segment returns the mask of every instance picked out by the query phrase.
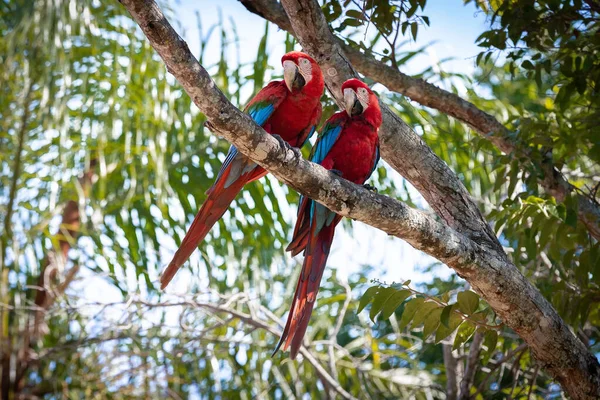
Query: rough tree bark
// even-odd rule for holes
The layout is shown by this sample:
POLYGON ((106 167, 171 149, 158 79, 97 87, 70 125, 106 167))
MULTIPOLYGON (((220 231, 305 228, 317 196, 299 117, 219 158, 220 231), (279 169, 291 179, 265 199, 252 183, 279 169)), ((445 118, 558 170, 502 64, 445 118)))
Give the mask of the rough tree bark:
MULTIPOLYGON (((357 219, 407 241, 413 246, 437 258, 457 271, 486 300, 502 319, 526 341, 537 359, 549 374, 554 377, 574 399, 590 399, 600 397, 600 365, 584 344, 574 336, 553 308, 508 260, 505 254, 498 250, 497 240, 489 234, 489 228, 476 208, 476 221, 469 221, 467 216, 473 213, 472 202, 462 185, 456 186, 458 180, 418 137, 403 123, 387 110, 386 117, 387 129, 383 130, 382 137, 388 159, 393 161, 394 144, 404 144, 397 138, 402 137, 414 147, 408 149, 396 147, 397 157, 412 149, 419 149, 422 165, 414 164, 414 170, 408 170, 416 181, 424 169, 435 172, 426 183, 434 191, 444 189, 441 193, 455 194, 447 202, 458 201, 441 208, 448 210, 446 218, 457 226, 456 230, 402 203, 371 192, 342 179, 319 166, 297 157, 290 149, 284 148, 246 115, 237 110, 218 89, 207 72, 192 55, 187 45, 171 26, 154 0, 120 0, 141 28, 151 44, 164 61, 169 72, 173 74, 219 134, 256 162, 270 171, 276 178, 342 215, 357 219), (390 123, 401 129, 401 134, 391 134, 390 123), (460 216, 460 224, 454 219, 460 216)), ((327 79, 340 75, 340 70, 322 63, 327 79)), ((306 8, 302 11, 310 20, 323 17, 315 2, 319 15, 306 8)), ((328 82, 334 94, 339 92, 339 85, 328 82)), ((344 60, 341 51, 330 55, 344 60)), ((346 60, 347 71, 353 71, 346 60)), ((426 193, 425 184, 420 184, 426 193)))
MULTIPOLYGON (((422 105, 436 109, 465 123, 481 136, 488 140, 504 153, 519 161, 523 165, 532 161, 525 162, 522 160, 541 159, 545 161, 537 166, 542 170, 544 175, 539 184, 552 196, 562 203, 570 195, 574 195, 578 203, 578 218, 595 238, 600 240, 600 205, 592 198, 587 196, 567 181, 552 163, 551 158, 532 155, 538 150, 518 146, 510 136, 510 131, 493 116, 479 109, 473 104, 452 93, 440 88, 421 79, 414 78, 359 51, 338 38, 332 36, 354 67, 362 74, 384 85, 390 90, 404 95, 422 105)), ((298 38, 296 33, 282 5, 276 0, 239 0, 248 10, 275 24, 298 38)))

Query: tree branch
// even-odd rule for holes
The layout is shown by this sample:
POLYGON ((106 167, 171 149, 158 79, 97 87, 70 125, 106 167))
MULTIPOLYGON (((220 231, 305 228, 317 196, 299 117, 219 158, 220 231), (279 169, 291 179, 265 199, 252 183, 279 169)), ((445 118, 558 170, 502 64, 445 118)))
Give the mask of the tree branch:
POLYGON ((456 400, 457 398, 458 385, 457 378, 457 362, 456 358, 452 355, 452 341, 449 343, 443 343, 442 345, 444 366, 445 367, 446 383, 446 400, 456 400))
MULTIPOLYGON (((341 215, 357 219, 407 241, 416 248, 428 253, 455 269, 483 296, 503 320, 527 342, 543 367, 562 384, 572 397, 578 399, 593 398, 600 395, 600 366, 595 358, 571 332, 548 302, 543 297, 503 255, 473 240, 420 212, 392 199, 371 192, 340 178, 318 165, 297 157, 292 150, 280 147, 279 142, 254 123, 251 118, 234 107, 217 87, 206 70, 196 60, 183 40, 174 30, 153 0, 121 0, 168 68, 217 131, 244 154, 271 172, 276 178, 341 215)), ((388 140, 387 151, 393 150, 388 140)), ((334 73, 325 69, 326 76, 334 73)))
MULTIPOLYGON (((377 60, 373 57, 362 53, 342 40, 331 35, 337 45, 360 73, 382 84, 390 90, 404 95, 422 105, 436 109, 465 123, 481 136, 488 140, 504 153, 521 162, 525 159, 532 163, 532 159, 544 159, 544 163, 537 166, 545 175, 539 182, 546 192, 562 203, 570 195, 574 195, 578 203, 578 218, 595 238, 600 240, 600 205, 593 199, 583 194, 574 186, 568 182, 552 163, 550 158, 532 154, 538 150, 531 148, 522 149, 510 137, 510 131, 493 116, 481 110, 471 103, 454 94, 425 81, 405 74, 398 69, 377 60)), ((277 0, 239 0, 248 10, 275 24, 298 38, 282 5, 277 0)), ((386 161, 393 165, 387 157, 386 161)))
POLYGON ((460 384, 460 391, 459 400, 468 400, 470 397, 470 389, 473 383, 478 364, 481 347, 484 337, 485 336, 479 331, 474 334, 467 359, 464 376, 460 384))

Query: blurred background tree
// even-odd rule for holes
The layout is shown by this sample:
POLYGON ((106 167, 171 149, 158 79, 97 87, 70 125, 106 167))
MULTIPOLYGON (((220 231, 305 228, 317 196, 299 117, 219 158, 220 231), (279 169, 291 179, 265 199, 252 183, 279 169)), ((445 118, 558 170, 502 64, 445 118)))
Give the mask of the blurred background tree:
MULTIPOLYGON (((562 390, 538 368, 519 337, 500 323, 489 307, 468 289, 463 280, 444 271, 429 259, 413 257, 423 270, 418 282, 386 282, 380 265, 362 265, 340 275, 333 267, 327 272, 308 334, 311 345, 296 363, 280 353, 271 358, 298 274, 296 262, 282 253, 290 236, 297 195, 270 177, 248 186, 193 258, 172 292, 158 292, 157 277, 194 216, 229 146, 204 128, 205 119, 174 80, 118 2, 50 0, 4 0, 0 2, 0 212, 0 342, 2 398, 291 398, 295 397, 392 398, 560 398, 562 390)), ((598 4, 594 1, 516 1, 472 1, 488 26, 477 41, 482 48, 474 74, 445 72, 446 59, 412 74, 460 95, 505 123, 522 149, 534 148, 550 158, 577 190, 596 201, 599 184, 600 136, 598 129, 598 4)), ((577 219, 576 201, 557 202, 540 189, 544 159, 523 165, 490 145, 458 121, 375 85, 381 99, 403 118, 460 177, 522 272, 536 285, 595 354, 599 353, 600 250, 597 242, 577 219)), ((439 5, 432 1, 326 1, 321 2, 329 23, 345 42, 400 69, 426 54, 427 48, 410 46, 430 24, 428 12, 439 5)), ((270 61, 270 41, 275 36, 285 51, 299 47, 268 22, 256 27, 252 34, 261 36, 253 62, 241 61, 244 34, 223 7, 223 16, 210 21, 197 14, 198 58, 209 67, 218 86, 239 107, 270 80, 280 78, 280 67, 270 61)), ((413 188, 382 163, 373 179, 380 191, 421 208, 428 207, 413 188)), ((328 95, 323 96, 326 118, 336 109, 328 95)), ((162 3, 176 14, 180 3, 162 3)), ((399 241, 391 242, 379 252, 399 247, 399 241)), ((349 221, 342 228, 353 233, 349 221)))

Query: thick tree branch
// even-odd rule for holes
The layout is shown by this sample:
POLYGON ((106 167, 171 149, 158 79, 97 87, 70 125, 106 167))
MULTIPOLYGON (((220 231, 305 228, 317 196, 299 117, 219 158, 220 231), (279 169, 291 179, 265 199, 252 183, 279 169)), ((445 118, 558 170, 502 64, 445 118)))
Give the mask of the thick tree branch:
MULTIPOLYGON (((578 399, 593 398, 600 395, 600 366, 595 358, 570 331, 551 306, 503 255, 475 241, 420 212, 392 199, 376 194, 342 179, 319 166, 296 156, 292 150, 281 148, 279 142, 254 123, 252 119, 235 108, 218 89, 207 72, 192 55, 187 45, 174 30, 153 0, 121 0, 165 63, 169 72, 173 74, 216 130, 243 153, 271 172, 278 179, 342 215, 357 219, 407 241, 415 247, 437 258, 457 271, 485 298, 503 320, 527 341, 535 355, 549 373, 559 381, 572 397, 578 399)), ((388 144, 388 152, 393 150, 388 144)))
MULTIPOLYGON (((600 205, 593 199, 583 194, 567 181, 561 173, 553 166, 550 157, 533 157, 532 153, 537 150, 520 148, 509 135, 510 131, 494 117, 457 95, 440 88, 421 79, 414 78, 401 72, 397 69, 362 53, 335 36, 334 41, 344 53, 355 68, 362 74, 382 84, 392 91, 400 93, 422 105, 436 109, 465 123, 481 136, 487 139, 505 154, 509 155, 523 163, 522 160, 545 159, 544 164, 537 166, 545 176, 539 182, 546 192, 562 202, 570 195, 576 196, 578 204, 578 218, 596 239, 600 240, 600 205)), ((248 10, 275 24, 298 38, 282 5, 276 0, 239 0, 248 10)))

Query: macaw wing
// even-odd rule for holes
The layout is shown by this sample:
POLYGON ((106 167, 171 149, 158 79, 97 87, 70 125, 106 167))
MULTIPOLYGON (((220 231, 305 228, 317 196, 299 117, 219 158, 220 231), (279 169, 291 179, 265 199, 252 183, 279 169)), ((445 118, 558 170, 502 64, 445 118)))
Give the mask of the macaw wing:
POLYGON ((323 128, 322 132, 319 136, 311 154, 310 159, 313 162, 321 164, 333 147, 340 135, 342 131, 346 118, 338 113, 333 116, 328 120, 323 128))
POLYGON ((242 176, 252 171, 256 168, 257 164, 238 151, 236 147, 232 145, 230 147, 226 157, 217 176, 216 182, 218 182, 225 173, 227 177, 223 188, 228 188, 233 183, 242 176))
MULTIPOLYGON (((334 115, 327 121, 316 143, 310 158, 312 162, 321 164, 327 156, 341 135, 345 123, 347 119, 345 114, 342 112, 334 115)), ((310 214, 310 219, 311 231, 313 235, 317 235, 325 226, 330 226, 335 219, 336 214, 324 206, 314 201, 310 200, 309 204, 307 204, 310 214)))
POLYGON ((380 159, 380 155, 379 144, 378 141, 375 150, 375 156, 373 161, 374 161, 370 172, 369 174, 369 178, 370 177, 377 167, 377 165, 380 159))
POLYGON ((306 137, 301 137, 298 142, 300 142, 300 145, 297 147, 300 148, 300 149, 310 141, 308 140, 312 137, 316 130, 316 125, 312 125, 314 126, 311 126, 305 131, 309 133, 304 136, 306 137))
MULTIPOLYGON (((309 158, 310 161, 321 164, 326 157, 339 137, 344 125, 346 118, 342 113, 337 113, 332 116, 325 124, 317 140, 309 158)), ((302 202, 303 197, 301 195, 300 202, 302 202)))
MULTIPOLYGON (((283 81, 273 81, 264 88, 249 102, 244 111, 259 125, 263 127, 269 118, 285 98, 288 92, 283 81)), ((235 146, 231 146, 220 170, 217 176, 217 181, 227 172, 227 179, 224 186, 226 188, 242 176, 252 171, 256 168, 257 164, 252 161, 239 152, 235 146)))
POLYGON ((289 93, 283 81, 272 81, 253 97, 243 111, 252 117, 252 118, 258 125, 263 126, 269 118, 289 93))

